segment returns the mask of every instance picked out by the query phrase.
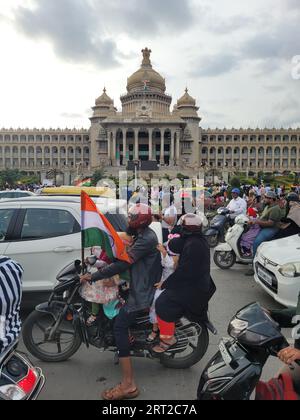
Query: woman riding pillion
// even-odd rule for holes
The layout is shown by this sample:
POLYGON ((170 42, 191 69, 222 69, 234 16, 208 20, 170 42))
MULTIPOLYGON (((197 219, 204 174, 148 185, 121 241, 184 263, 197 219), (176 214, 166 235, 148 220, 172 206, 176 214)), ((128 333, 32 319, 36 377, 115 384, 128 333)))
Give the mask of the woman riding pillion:
POLYGON ((207 321, 208 304, 215 292, 216 288, 210 274, 210 250, 207 242, 202 232, 203 219, 200 215, 192 214, 186 214, 180 219, 181 229, 181 236, 183 243, 182 250, 176 271, 166 280, 162 287, 165 291, 159 298, 156 303, 156 310, 160 332, 160 343, 152 349, 157 354, 164 353, 176 345, 175 330, 175 322, 184 316, 193 322, 199 323, 207 321))
POLYGON ((115 321, 114 328, 114 333, 120 361, 123 377, 122 382, 114 388, 106 391, 102 395, 103 399, 108 400, 118 400, 131 399, 135 398, 140 394, 134 379, 133 370, 130 355, 131 344, 129 334, 129 329, 135 322, 138 315, 142 311, 150 308, 154 297, 155 290, 154 285, 160 282, 161 276, 161 269, 160 254, 157 249, 158 241, 156 234, 149 227, 152 222, 152 213, 150 208, 143 204, 138 204, 130 209, 128 218, 130 233, 135 239, 133 245, 129 248, 128 254, 131 259, 132 264, 120 261, 115 262, 106 268, 96 273, 92 276, 86 275, 81 278, 82 282, 89 281, 93 282, 104 279, 109 278, 122 273, 130 269, 131 273, 129 296, 126 304, 121 310, 115 321))

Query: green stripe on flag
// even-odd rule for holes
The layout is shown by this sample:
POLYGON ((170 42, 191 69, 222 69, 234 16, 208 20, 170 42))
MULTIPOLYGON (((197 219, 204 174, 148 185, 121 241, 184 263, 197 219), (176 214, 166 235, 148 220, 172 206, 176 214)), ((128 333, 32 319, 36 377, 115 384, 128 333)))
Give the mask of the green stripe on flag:
MULTIPOLYGON (((101 247, 106 253, 109 259, 113 261, 115 257, 114 257, 109 236, 104 232, 97 228, 90 228, 82 231, 82 244, 83 248, 90 248, 96 246, 101 247)), ((128 270, 119 276, 123 280, 130 282, 131 278, 130 270, 128 270)))
POLYGON ((102 248, 106 253, 109 259, 113 261, 114 257, 109 236, 104 232, 96 228, 88 228, 90 229, 83 230, 82 233, 82 244, 84 248, 90 248, 88 247, 98 246, 102 248))

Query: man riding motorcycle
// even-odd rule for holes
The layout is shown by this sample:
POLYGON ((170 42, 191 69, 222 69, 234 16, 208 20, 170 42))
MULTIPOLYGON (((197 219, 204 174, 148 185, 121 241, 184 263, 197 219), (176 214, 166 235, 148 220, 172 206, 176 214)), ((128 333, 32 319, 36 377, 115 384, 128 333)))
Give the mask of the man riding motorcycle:
POLYGON ((102 395, 103 399, 108 400, 118 400, 131 399, 135 398, 140 394, 134 379, 133 370, 130 355, 131 342, 130 344, 129 330, 130 326, 134 324, 140 312, 149 309, 153 301, 155 290, 154 285, 160 281, 161 277, 161 267, 160 254, 157 249, 158 241, 156 234, 149 227, 152 222, 152 213, 149 206, 142 204, 138 204, 129 210, 128 220, 129 224, 130 234, 135 237, 134 244, 128 249, 128 254, 131 259, 132 264, 121 261, 116 261, 106 268, 92 275, 87 274, 81 278, 81 282, 90 281, 95 282, 103 279, 107 279, 124 272, 130 269, 131 273, 129 296, 126 304, 121 310, 115 321, 114 328, 114 333, 120 361, 123 377, 121 384, 112 389, 105 391, 102 395))

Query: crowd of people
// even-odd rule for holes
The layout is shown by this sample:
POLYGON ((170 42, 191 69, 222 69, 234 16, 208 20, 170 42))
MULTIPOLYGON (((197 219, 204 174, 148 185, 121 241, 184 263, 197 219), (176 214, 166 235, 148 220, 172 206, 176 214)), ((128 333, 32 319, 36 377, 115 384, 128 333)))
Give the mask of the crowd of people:
MULTIPOLYGON (((282 239, 300 233, 300 197, 298 192, 293 192, 285 193, 282 189, 278 190, 273 190, 269 187, 264 189, 263 195, 256 195, 256 190, 250 189, 241 199, 242 191, 238 189, 233 189, 232 194, 233 198, 227 206, 231 213, 233 220, 237 216, 242 214, 249 217, 249 229, 243 236, 241 242, 242 249, 245 256, 252 256, 254 258, 260 245, 265 242, 273 240, 282 239)), ((251 268, 246 275, 250 276, 254 275, 254 271, 251 268)))
MULTIPOLYGON (((108 282, 107 287, 116 276, 120 277, 129 270, 131 276, 128 298, 123 304, 115 318, 114 333, 122 370, 122 382, 115 387, 104 392, 102 398, 111 401, 137 398, 140 393, 135 378, 130 355, 131 344, 130 327, 135 323, 140 312, 151 308, 151 320, 153 328, 148 340, 154 354, 161 355, 176 346, 175 324, 183 315, 193 322, 207 321, 208 304, 216 291, 216 287, 211 276, 211 259, 209 247, 203 232, 204 215, 198 210, 193 195, 180 195, 180 210, 176 204, 176 195, 180 191, 159 189, 153 200, 158 203, 158 210, 155 215, 148 204, 141 203, 141 197, 145 197, 144 190, 140 189, 135 192, 135 202, 130 208, 128 218, 128 229, 125 239, 130 262, 115 260, 101 264, 95 272, 84 274, 81 278, 82 285, 88 284, 93 285, 100 281, 108 282), (163 244, 159 244, 157 236, 149 227, 153 220, 161 220, 163 233, 163 244), (186 211, 189 205, 197 210, 194 212, 186 211)), ((258 247, 262 242, 295 234, 300 232, 300 206, 299 191, 294 191, 288 194, 282 188, 274 190, 270 187, 250 188, 246 187, 230 189, 227 184, 212 187, 212 194, 222 196, 224 205, 228 207, 232 221, 240 214, 249 215, 249 230, 245 235, 252 231, 252 235, 244 236, 243 241, 245 251, 254 255, 258 247)), ((20 308, 22 268, 7 257, 0 257, 0 273, 2 293, 0 293, 0 353, 15 339, 19 332, 20 321, 18 314, 20 308), (19 293, 7 293, 4 289, 6 284, 19 293), (8 313, 10 307, 14 313, 8 313)), ((280 359, 287 363, 300 359, 299 349, 290 348, 282 351, 279 355, 280 359)), ((94 305, 92 316, 87 322, 91 324, 97 319, 98 303, 93 295, 90 300, 94 305)))

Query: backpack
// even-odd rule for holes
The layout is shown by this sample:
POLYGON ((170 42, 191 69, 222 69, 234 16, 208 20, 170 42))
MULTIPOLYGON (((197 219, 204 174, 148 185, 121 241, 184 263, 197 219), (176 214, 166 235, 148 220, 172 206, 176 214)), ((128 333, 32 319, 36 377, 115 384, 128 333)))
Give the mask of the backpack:
POLYGON ((299 401, 299 396, 295 391, 293 382, 292 377, 288 374, 281 374, 279 377, 271 380, 267 383, 263 382, 259 382, 256 388, 256 401, 267 401, 271 400, 288 401, 299 401))

